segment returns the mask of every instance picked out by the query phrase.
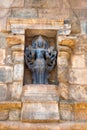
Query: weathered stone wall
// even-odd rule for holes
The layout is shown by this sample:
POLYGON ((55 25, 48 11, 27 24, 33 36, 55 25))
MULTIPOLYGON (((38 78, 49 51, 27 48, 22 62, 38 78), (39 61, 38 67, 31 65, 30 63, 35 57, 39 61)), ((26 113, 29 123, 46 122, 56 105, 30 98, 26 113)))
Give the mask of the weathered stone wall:
MULTIPOLYGON (((0 130, 10 129, 13 130, 41 129, 42 130, 86 130, 87 128, 87 70, 87 36, 85 33, 84 35, 80 33, 81 29, 80 26, 80 22, 87 20, 87 0, 52 0, 54 1, 48 0, 4 0, 0 2, 0 62, 0 130), (31 18, 36 19, 40 18, 41 19, 69 19, 71 24, 71 34, 67 37, 65 32, 63 35, 57 35, 58 52, 59 51, 57 62, 58 60, 58 73, 57 77, 59 81, 58 87, 55 92, 55 86, 49 86, 48 88, 44 88, 45 95, 43 95, 43 85, 39 89, 33 90, 33 88, 31 92, 31 86, 23 88, 24 56, 24 47, 25 37, 23 33, 25 25, 24 26, 20 25, 23 32, 21 34, 20 28, 19 29, 19 33, 18 30, 15 30, 15 25, 14 24, 11 33, 8 28, 8 24, 9 18, 26 18, 26 20, 31 18), (42 118, 46 118, 44 122, 40 124, 33 124, 34 118, 39 118, 39 122, 42 118), (29 112, 32 116, 32 110, 34 114, 31 120, 29 119, 29 112), (22 121, 26 121, 26 119, 32 123, 22 123, 22 121), (56 123, 46 123, 47 118, 47 121, 58 122, 56 123), (13 35, 13 31, 20 34, 13 35), (24 97, 21 97, 22 91, 24 92, 24 97), (31 94, 31 96, 26 98, 27 94, 31 94), (27 103, 31 101, 29 100, 33 101, 29 104, 27 103), (38 102, 35 102, 37 98, 38 102), (39 115, 36 113, 40 112, 39 115), (47 99, 46 101, 45 96, 47 99), (42 94, 39 93, 42 92, 42 94)), ((31 28, 37 26, 41 29, 43 25, 37 25, 33 26, 33 22, 31 20, 31 28)), ((53 21, 49 28, 55 24, 55 30, 58 25, 53 21)), ((49 23, 44 22, 44 23, 48 25, 49 23)), ((38 20, 37 21, 38 24, 38 20)))
MULTIPOLYGON (((73 49, 72 47, 72 52, 71 57, 68 63, 69 63, 68 74, 68 79, 67 81, 66 76, 62 78, 62 84, 60 84, 60 90, 61 94, 60 99, 60 114, 61 120, 66 121, 81 121, 79 122, 83 121, 87 121, 87 115, 86 117, 87 109, 86 107, 87 103, 87 69, 86 60, 87 46, 86 42, 87 36, 85 35, 81 35, 79 34, 74 36, 75 40, 75 45, 73 49)), ((63 75, 62 73, 63 77, 65 73, 67 73, 66 71, 62 69, 63 75)), ((66 59, 64 62, 66 64, 63 66, 67 65, 66 59)), ((66 43, 65 41, 67 40, 64 40, 65 44, 66 43)), ((83 128, 81 129, 83 130, 83 128)), ((68 52, 69 54, 69 51, 68 52)), ((65 54, 64 55, 65 57, 65 54)), ((60 56, 59 57, 60 59, 60 56)))
POLYGON ((8 0, 4 0, 0 2, 0 30, 6 30, 6 24, 7 20, 9 17, 24 18, 44 18, 51 19, 66 18, 71 19, 73 28, 72 32, 73 31, 75 30, 77 33, 79 30, 79 24, 80 20, 87 20, 87 1, 85 0, 60 0, 53 0, 55 1, 47 0, 8 0))
POLYGON ((24 55, 24 51, 22 43, 23 43, 23 35, 21 38, 21 34, 19 37, 15 36, 14 37, 8 34, 0 34, 0 121, 7 120, 20 120, 21 104, 20 100, 21 98, 22 89, 23 83, 22 85, 23 77, 23 69, 24 55))

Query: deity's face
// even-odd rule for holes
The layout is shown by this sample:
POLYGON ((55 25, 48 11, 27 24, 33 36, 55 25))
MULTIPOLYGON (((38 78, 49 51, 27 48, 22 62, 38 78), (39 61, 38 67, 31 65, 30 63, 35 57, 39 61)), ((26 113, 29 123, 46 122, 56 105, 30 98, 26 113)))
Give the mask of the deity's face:
POLYGON ((42 48, 43 48, 43 44, 44 38, 43 40, 42 36, 39 36, 37 40, 37 47, 42 48))
POLYGON ((45 49, 48 48, 48 42, 41 36, 40 36, 34 40, 32 44, 34 48, 41 48, 45 49))
POLYGON ((37 43, 39 48, 43 48, 43 42, 39 42, 39 40, 37 43))

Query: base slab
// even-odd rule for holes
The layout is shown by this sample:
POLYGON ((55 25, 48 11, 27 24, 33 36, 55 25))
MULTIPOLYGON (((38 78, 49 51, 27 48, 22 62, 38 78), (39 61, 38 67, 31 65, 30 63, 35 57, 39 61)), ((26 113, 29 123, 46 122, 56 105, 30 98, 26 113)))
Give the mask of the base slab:
POLYGON ((56 123, 27 123, 20 122, 16 121, 18 122, 13 121, 15 122, 7 121, 1 121, 0 124, 0 130, 87 130, 87 122, 70 122, 56 123))
POLYGON ((40 102, 38 103, 23 103, 22 113, 21 116, 21 120, 27 122, 50 122, 48 121, 53 122, 54 122, 59 120, 59 116, 58 103, 56 102, 46 102, 42 103, 44 102, 40 102))
POLYGON ((33 102, 34 101, 35 102, 42 101, 40 102, 45 101, 43 102, 47 101, 45 102, 50 101, 59 101, 58 90, 58 86, 54 85, 48 85, 38 84, 40 85, 36 84, 29 84, 31 85, 27 85, 23 86, 22 101, 23 102, 33 102))

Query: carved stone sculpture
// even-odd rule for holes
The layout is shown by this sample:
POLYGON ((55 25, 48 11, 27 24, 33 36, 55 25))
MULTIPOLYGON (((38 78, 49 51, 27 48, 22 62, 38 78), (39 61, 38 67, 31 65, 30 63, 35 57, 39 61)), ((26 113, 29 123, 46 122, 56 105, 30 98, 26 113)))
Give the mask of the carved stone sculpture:
POLYGON ((32 42, 32 45, 29 45, 29 46, 25 48, 25 62, 28 67, 32 72, 32 78, 33 84, 48 84, 49 74, 49 73, 55 66, 56 65, 57 51, 55 51, 53 46, 49 47, 48 41, 42 36, 37 36, 39 37, 35 37, 32 42))

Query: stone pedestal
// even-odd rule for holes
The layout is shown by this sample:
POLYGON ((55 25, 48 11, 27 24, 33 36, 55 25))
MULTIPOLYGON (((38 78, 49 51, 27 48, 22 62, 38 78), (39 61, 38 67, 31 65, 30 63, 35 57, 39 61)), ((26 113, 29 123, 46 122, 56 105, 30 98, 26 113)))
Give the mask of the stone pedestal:
POLYGON ((59 119, 59 115, 58 100, 59 100, 58 95, 58 86, 52 85, 27 85, 23 87, 23 88, 22 100, 23 104, 21 116, 21 120, 27 122, 25 121, 30 122, 50 122, 48 121, 52 122, 60 120, 59 119))

